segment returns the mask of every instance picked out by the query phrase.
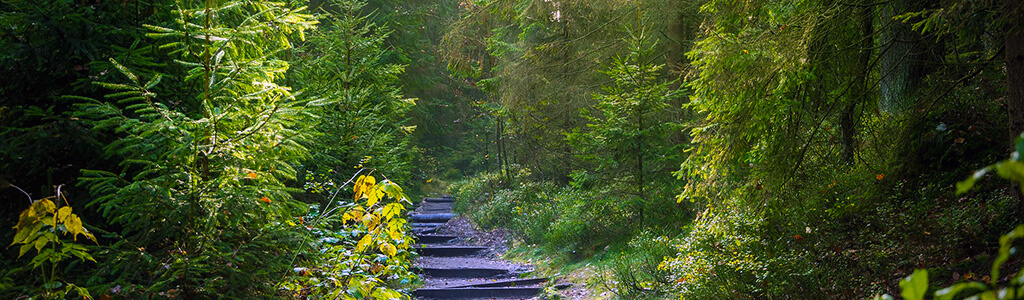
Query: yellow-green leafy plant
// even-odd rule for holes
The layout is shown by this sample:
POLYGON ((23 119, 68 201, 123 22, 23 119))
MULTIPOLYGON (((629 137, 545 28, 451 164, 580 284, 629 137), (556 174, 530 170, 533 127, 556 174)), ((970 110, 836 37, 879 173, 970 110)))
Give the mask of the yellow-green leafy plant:
POLYGON ((317 239, 310 244, 315 245, 311 252, 322 253, 319 257, 302 261, 290 278, 282 284, 283 288, 290 291, 290 296, 297 298, 324 297, 334 299, 410 299, 406 289, 417 278, 410 268, 414 254, 411 247, 413 241, 407 230, 407 221, 404 217, 407 204, 411 204, 401 187, 388 179, 379 181, 371 175, 359 175, 352 188, 354 198, 350 201, 333 201, 322 209, 324 213, 312 220, 309 229, 317 239))
POLYGON ((30 207, 20 213, 18 223, 14 227, 17 231, 13 241, 10 246, 20 245, 19 258, 35 249, 36 253, 29 264, 33 270, 37 269, 41 270, 43 284, 39 294, 45 299, 63 299, 73 291, 83 298, 92 298, 88 290, 72 283, 62 282, 58 276, 58 267, 61 262, 73 257, 83 260, 95 261, 84 245, 77 243, 77 237, 81 235, 96 243, 96 238, 86 229, 79 216, 73 213, 72 209, 58 189, 57 195, 44 198, 33 201, 30 207), (59 199, 63 199, 65 205, 58 207, 59 199), (67 240, 68 234, 73 239, 67 240))

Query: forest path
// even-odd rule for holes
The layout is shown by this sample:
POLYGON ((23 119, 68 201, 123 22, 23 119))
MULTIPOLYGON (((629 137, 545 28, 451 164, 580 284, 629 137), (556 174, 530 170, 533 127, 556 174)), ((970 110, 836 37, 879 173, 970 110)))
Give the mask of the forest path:
POLYGON ((537 295, 547 278, 518 278, 519 275, 532 270, 532 266, 517 264, 502 260, 499 256, 503 242, 503 237, 487 236, 478 232, 464 219, 456 217, 452 211, 453 197, 448 196, 439 198, 425 198, 409 217, 418 242, 416 247, 421 256, 416 263, 416 267, 423 280, 423 286, 413 293, 417 299, 528 299, 537 295))

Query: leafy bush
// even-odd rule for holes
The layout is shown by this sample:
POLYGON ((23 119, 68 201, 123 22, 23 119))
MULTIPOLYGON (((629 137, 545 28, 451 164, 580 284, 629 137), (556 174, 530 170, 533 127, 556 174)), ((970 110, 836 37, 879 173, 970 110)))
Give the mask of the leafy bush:
POLYGON ((557 187, 554 183, 532 181, 528 170, 521 169, 514 172, 511 180, 496 173, 487 173, 451 184, 447 190, 459 199, 456 205, 457 210, 464 213, 479 225, 485 228, 503 227, 508 229, 520 242, 537 245, 566 259, 577 260, 595 256, 605 252, 613 245, 622 248, 637 234, 645 230, 666 234, 678 233, 677 224, 685 224, 689 211, 676 205, 673 199, 655 191, 666 187, 652 184, 648 190, 652 193, 651 200, 643 200, 638 197, 615 193, 615 188, 598 189, 594 188, 582 189, 570 186, 557 187))
POLYGON ((615 295, 621 299, 664 299, 672 285, 668 271, 660 266, 665 258, 674 254, 674 249, 670 246, 671 239, 666 236, 656 236, 647 230, 635 236, 629 243, 627 248, 619 256, 611 261, 614 278, 612 282, 615 288, 615 295))
POLYGON ((309 246, 296 253, 304 258, 281 285, 290 297, 299 298, 366 299, 408 299, 407 288, 418 278, 412 271, 412 261, 415 257, 411 247, 413 241, 408 232, 407 220, 403 217, 406 209, 405 205, 410 203, 401 187, 387 179, 377 182, 375 176, 361 175, 353 186, 354 200, 332 201, 324 208, 313 206, 310 214, 301 220, 309 220, 304 241, 309 246))

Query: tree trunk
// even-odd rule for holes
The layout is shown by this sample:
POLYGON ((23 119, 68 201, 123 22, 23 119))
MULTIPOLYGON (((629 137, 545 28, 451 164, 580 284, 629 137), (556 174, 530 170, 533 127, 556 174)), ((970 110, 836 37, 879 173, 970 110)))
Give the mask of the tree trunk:
POLYGON ((856 127, 859 122, 859 117, 857 114, 857 106, 868 101, 870 91, 867 87, 869 72, 869 67, 873 46, 873 10, 869 2, 873 0, 865 0, 865 6, 861 9, 860 22, 861 39, 859 47, 859 53, 857 71, 857 77, 853 79, 853 95, 844 110, 840 123, 842 132, 843 146, 843 158, 846 163, 853 163, 856 150, 856 127))
MULTIPOLYGON (((1007 102, 1008 119, 1010 134, 1010 146, 1012 150, 1016 139, 1024 130, 1024 27, 1020 15, 1024 6, 1020 0, 1004 0, 1004 10, 1003 14, 1006 19, 1006 30, 1004 38, 1006 69, 1007 102)), ((1011 192, 1018 201, 1017 215, 1024 213, 1024 195, 1021 190, 1021 185, 1017 183, 1012 185, 1011 192)))
POLYGON ((1009 114, 1010 143, 1012 148, 1015 138, 1024 132, 1024 27, 1020 16, 1022 12, 1022 0, 1004 0, 1004 15, 1007 19, 1007 26, 1004 38, 1006 61, 1007 110, 1009 114))
POLYGON ((914 104, 910 94, 914 87, 914 44, 917 38, 908 25, 892 18, 908 11, 909 0, 895 0, 882 6, 880 13, 883 28, 880 32, 882 49, 880 54, 879 63, 880 68, 879 72, 881 77, 879 84, 880 95, 878 105, 880 111, 899 117, 914 104))

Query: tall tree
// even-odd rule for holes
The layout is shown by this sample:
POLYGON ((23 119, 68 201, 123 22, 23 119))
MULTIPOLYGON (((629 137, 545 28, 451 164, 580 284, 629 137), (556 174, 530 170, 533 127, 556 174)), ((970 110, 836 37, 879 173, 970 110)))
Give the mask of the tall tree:
POLYGON ((666 167, 676 162, 681 151, 670 136, 681 130, 681 125, 671 118, 678 116, 674 111, 682 108, 670 106, 677 94, 668 88, 670 83, 661 79, 660 73, 664 71, 665 64, 654 65, 649 62, 654 53, 656 41, 644 27, 629 35, 630 52, 626 56, 616 58, 604 72, 614 81, 603 88, 604 92, 595 96, 598 101, 594 112, 584 110, 583 114, 589 122, 586 129, 567 134, 567 139, 584 161, 593 162, 596 166, 593 171, 602 180, 601 184, 610 183, 614 186, 628 186, 627 193, 645 200, 651 198, 643 189, 660 179, 666 179, 670 174, 666 167))
POLYGON ((289 75, 291 80, 304 84, 297 98, 312 103, 314 114, 320 117, 311 128, 316 135, 308 145, 313 154, 303 165, 303 170, 309 178, 324 177, 313 181, 326 182, 327 178, 336 183, 344 182, 350 176, 343 171, 358 166, 377 168, 398 182, 408 181, 413 155, 410 134, 415 128, 405 124, 407 120, 405 114, 415 103, 414 99, 404 98, 397 86, 403 66, 386 61, 392 51, 385 48, 385 41, 390 33, 387 28, 372 21, 372 15, 364 13, 365 1, 332 1, 326 9, 326 17, 320 29, 312 34, 308 42, 304 44, 289 75))
POLYGON ((1003 4, 1003 10, 1002 15, 1006 20, 1004 40, 1006 68, 1007 105, 1009 116, 1009 127, 1011 135, 1010 144, 1024 131, 1024 21, 1021 16, 1024 12, 1024 5, 1019 1, 1006 0, 1003 4))
POLYGON ((267 279, 287 268, 283 257, 267 254, 268 249, 287 249, 288 234, 283 222, 290 217, 292 201, 283 181, 294 179, 295 171, 290 163, 306 154, 300 143, 304 135, 294 129, 306 114, 287 86, 280 85, 289 64, 280 57, 291 45, 291 40, 316 23, 302 8, 275 2, 224 1, 184 1, 174 12, 177 17, 171 24, 145 25, 151 30, 152 46, 132 52, 133 56, 122 62, 111 60, 109 72, 120 73, 122 80, 99 84, 111 90, 106 101, 88 100, 80 106, 79 116, 92 121, 93 129, 112 133, 118 138, 104 148, 108 156, 121 162, 114 169, 85 171, 85 181, 95 199, 92 203, 112 223, 122 226, 122 232, 110 234, 119 240, 104 252, 103 271, 99 276, 117 284, 145 286, 146 292, 159 292, 172 297, 250 297, 273 294, 273 282, 267 279), (140 66, 147 56, 165 58, 174 63, 140 66))

